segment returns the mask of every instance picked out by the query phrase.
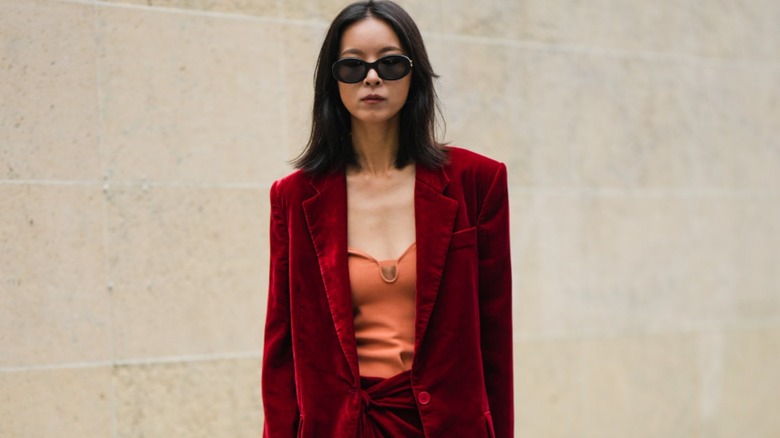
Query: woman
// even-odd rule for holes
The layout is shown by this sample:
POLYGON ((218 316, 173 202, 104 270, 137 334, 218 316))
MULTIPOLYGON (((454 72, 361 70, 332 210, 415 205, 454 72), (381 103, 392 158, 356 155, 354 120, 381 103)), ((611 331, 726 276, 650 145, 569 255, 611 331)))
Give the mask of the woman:
POLYGON ((308 146, 296 163, 300 170, 273 184, 271 191, 271 269, 263 364, 263 394, 266 437, 512 437, 513 429, 511 293, 506 166, 468 151, 435 143, 434 132, 436 98, 433 86, 434 76, 419 31, 407 13, 390 1, 368 1, 350 4, 332 22, 320 52, 316 71, 312 134, 308 146))

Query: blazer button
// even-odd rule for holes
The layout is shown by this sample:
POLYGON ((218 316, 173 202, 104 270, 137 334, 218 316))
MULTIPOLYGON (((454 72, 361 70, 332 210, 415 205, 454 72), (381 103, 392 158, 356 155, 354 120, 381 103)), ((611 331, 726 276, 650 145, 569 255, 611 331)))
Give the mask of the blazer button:
POLYGON ((429 393, 425 391, 423 391, 418 394, 418 402, 423 405, 425 405, 429 403, 431 398, 429 393))

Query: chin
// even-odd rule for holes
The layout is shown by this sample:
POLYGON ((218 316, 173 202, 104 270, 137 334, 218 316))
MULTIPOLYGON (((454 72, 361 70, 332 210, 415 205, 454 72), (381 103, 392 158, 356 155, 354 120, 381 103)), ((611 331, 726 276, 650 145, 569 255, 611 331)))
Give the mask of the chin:
POLYGON ((384 123, 392 121, 400 116, 399 112, 394 113, 380 112, 370 112, 358 112, 351 117, 356 121, 368 124, 375 124, 384 123))

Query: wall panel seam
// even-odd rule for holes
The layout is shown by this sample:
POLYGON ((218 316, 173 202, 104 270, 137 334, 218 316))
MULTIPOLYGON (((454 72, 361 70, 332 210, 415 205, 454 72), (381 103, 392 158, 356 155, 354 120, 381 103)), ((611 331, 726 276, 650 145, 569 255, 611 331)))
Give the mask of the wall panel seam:
POLYGON ((236 360, 258 360, 262 357, 262 353, 258 351, 252 351, 248 352, 238 352, 208 355, 194 355, 170 356, 130 359, 124 359, 100 361, 80 362, 63 363, 59 364, 21 366, 9 367, 0 367, 0 373, 9 373, 39 371, 100 368, 107 367, 136 366, 209 362, 236 360))

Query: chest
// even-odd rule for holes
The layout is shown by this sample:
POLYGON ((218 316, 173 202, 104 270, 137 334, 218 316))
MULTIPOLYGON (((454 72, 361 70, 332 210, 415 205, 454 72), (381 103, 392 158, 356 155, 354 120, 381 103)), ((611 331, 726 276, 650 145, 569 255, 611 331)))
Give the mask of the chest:
POLYGON ((412 177, 396 181, 368 181, 357 179, 347 181, 347 215, 348 245, 370 254, 378 260, 395 259, 415 241, 414 185, 416 180, 412 177))

